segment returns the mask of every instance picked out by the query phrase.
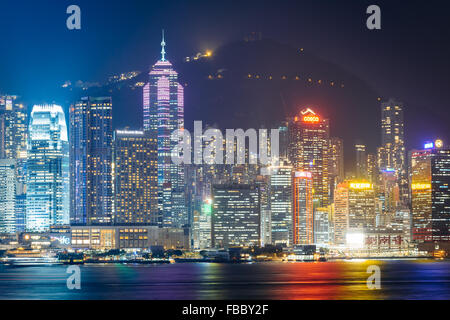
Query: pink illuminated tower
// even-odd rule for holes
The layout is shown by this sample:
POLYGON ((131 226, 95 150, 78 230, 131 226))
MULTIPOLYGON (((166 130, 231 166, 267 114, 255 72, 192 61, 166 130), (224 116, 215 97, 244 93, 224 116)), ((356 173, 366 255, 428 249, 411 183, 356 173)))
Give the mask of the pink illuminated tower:
POLYGON ((165 226, 180 227, 187 223, 187 215, 185 207, 184 188, 184 167, 173 163, 171 159, 171 151, 177 143, 170 139, 171 133, 175 130, 184 128, 184 89, 178 82, 178 73, 174 70, 172 65, 165 57, 166 54, 165 49, 164 30, 163 32, 161 46, 162 46, 161 59, 154 64, 149 73, 149 82, 143 87, 143 126, 144 130, 157 136, 158 186, 158 207, 162 219, 161 223, 165 226))

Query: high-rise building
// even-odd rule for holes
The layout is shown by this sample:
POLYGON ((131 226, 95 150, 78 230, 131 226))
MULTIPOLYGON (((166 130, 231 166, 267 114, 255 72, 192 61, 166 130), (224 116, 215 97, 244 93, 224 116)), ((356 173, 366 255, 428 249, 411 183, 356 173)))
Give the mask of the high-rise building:
POLYGON ((150 135, 142 131, 116 130, 114 137, 114 175, 115 223, 119 225, 129 224, 133 225, 158 224, 157 183, 157 166, 156 137, 150 135))
POLYGON ((295 171, 293 175, 293 240, 294 244, 314 244, 314 226, 313 203, 313 180, 311 172, 299 171, 295 171))
POLYGON ((212 191, 213 195, 212 232, 212 246, 218 248, 226 248, 232 246, 256 246, 260 245, 261 238, 260 221, 260 199, 258 187, 254 185, 214 185, 212 191))
POLYGON ((382 145, 378 150, 379 171, 390 169, 394 169, 397 177, 400 190, 401 201, 407 204, 409 195, 406 156, 404 136, 404 116, 403 111, 404 107, 402 102, 397 101, 393 99, 389 99, 388 101, 381 104, 381 131, 382 145))
POLYGON ((270 197, 270 176, 260 176, 262 175, 256 177, 255 182, 259 189, 260 194, 261 226, 261 247, 272 243, 272 231, 270 203, 271 198, 270 197))
POLYGON ((311 172, 313 177, 313 199, 315 208, 329 205, 329 149, 330 145, 329 138, 329 123, 328 119, 323 119, 311 109, 308 108, 301 111, 299 115, 290 120, 289 125, 289 135, 290 141, 289 150, 290 160, 294 170, 311 172))
POLYGON ((178 73, 174 70, 172 65, 165 57, 165 47, 166 45, 163 34, 161 59, 154 64, 149 73, 149 82, 143 87, 143 125, 144 131, 149 132, 156 133, 157 139, 158 175, 158 192, 159 210, 161 211, 163 219, 163 225, 167 226, 180 227, 188 223, 188 218, 185 206, 184 179, 184 166, 180 165, 174 164, 171 158, 172 151, 178 142, 171 140, 171 135, 173 131, 184 128, 184 89, 178 81, 178 73))
POLYGON ((362 144, 357 144, 355 145, 356 157, 356 178, 359 179, 366 179, 367 177, 367 161, 366 150, 366 146, 362 144))
POLYGON ((378 169, 376 155, 371 153, 367 155, 367 179, 372 183, 377 183, 378 179, 378 169))
POLYGON ((438 241, 450 241, 450 191, 449 187, 450 183, 450 148, 444 146, 439 139, 435 144, 427 144, 427 149, 423 150, 413 150, 411 153, 411 189, 412 211, 412 239, 419 242, 438 241))
POLYGON ((16 218, 15 214, 16 204, 16 161, 12 159, 0 159, 0 233, 12 233, 16 232, 16 218))
POLYGON ((26 107, 22 104, 17 102, 17 96, 0 96, 0 158, 9 159, 17 159, 26 157, 27 143, 27 112, 26 107))
POLYGON ((112 125, 112 97, 84 97, 70 107, 70 164, 71 224, 80 225, 92 225, 111 224, 113 215, 112 155, 113 134, 112 125))
POLYGON ((28 134, 27 167, 26 224, 26 229, 32 231, 47 231, 53 225, 69 225, 69 150, 66 121, 62 107, 57 105, 34 105, 31 113, 28 134))
POLYGON ((341 245, 346 243, 347 234, 351 231, 356 230, 361 231, 375 227, 376 221, 376 207, 377 203, 375 197, 375 192, 372 184, 363 180, 352 180, 340 183, 335 191, 335 201, 334 224, 335 244, 341 245))
POLYGON ((327 207, 321 208, 317 208, 314 214, 314 243, 320 245, 329 245, 331 240, 332 232, 332 223, 333 211, 334 205, 330 205, 327 207))
POLYGON ((341 138, 333 137, 330 140, 330 158, 329 156, 330 162, 330 176, 334 178, 335 182, 339 183, 345 180, 344 169, 344 152, 343 141, 341 138))
POLYGON ((292 166, 285 163, 276 168, 274 172, 271 173, 270 178, 270 199, 271 221, 271 238, 272 244, 277 245, 289 246, 293 244, 293 230, 292 191, 292 166))

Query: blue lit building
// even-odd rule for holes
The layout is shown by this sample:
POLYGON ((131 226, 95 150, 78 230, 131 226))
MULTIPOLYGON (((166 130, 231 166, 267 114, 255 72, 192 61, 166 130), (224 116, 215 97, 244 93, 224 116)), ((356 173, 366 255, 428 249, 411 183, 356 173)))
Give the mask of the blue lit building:
POLYGON ((27 158, 27 171, 26 230, 42 232, 49 230, 50 226, 69 224, 69 155, 67 129, 64 112, 61 106, 55 105, 35 105, 32 109, 28 131, 27 158))
POLYGON ((112 155, 113 140, 112 117, 112 97, 84 97, 79 101, 73 104, 70 109, 70 192, 71 196, 70 213, 70 223, 74 225, 107 225, 113 223, 113 210, 112 155))

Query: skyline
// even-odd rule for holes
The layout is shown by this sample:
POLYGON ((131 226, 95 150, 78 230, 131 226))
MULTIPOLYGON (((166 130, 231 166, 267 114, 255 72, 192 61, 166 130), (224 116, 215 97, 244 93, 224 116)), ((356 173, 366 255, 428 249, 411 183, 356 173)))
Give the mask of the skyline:
MULTIPOLYGON (((6 46, 0 53, 0 299, 215 299, 332 299, 450 299, 450 137, 449 88, 450 24, 445 24, 446 14, 435 0, 431 6, 415 0, 402 4, 390 2, 307 0, 225 2, 213 1, 73 0, 20 0, 0 3, 0 37, 6 46)), ((198 308, 185 300, 183 308, 169 308, 168 313, 251 316, 258 305, 236 304, 198 308)))
MULTIPOLYGON (((173 2, 152 4, 137 2, 126 4, 116 1, 90 3, 85 1, 78 1, 83 13, 83 22, 81 31, 70 31, 65 28, 65 2, 49 6, 45 0, 40 5, 31 3, 35 16, 29 17, 25 14, 20 21, 27 22, 19 26, 14 13, 1 20, 10 26, 2 31, 9 50, 0 53, 0 66, 4 76, 0 81, 0 93, 21 95, 28 106, 44 102, 61 104, 67 113, 71 101, 60 87, 66 80, 94 82, 106 80, 108 76, 134 70, 147 71, 159 52, 161 29, 166 29, 167 52, 177 70, 183 63, 184 57, 211 50, 242 39, 251 32, 261 32, 263 38, 270 38, 293 47, 302 47, 309 53, 339 65, 367 83, 385 100, 392 97, 403 101, 406 107, 406 145, 408 149, 417 148, 423 141, 450 134, 447 124, 449 119, 444 107, 450 98, 444 89, 450 83, 445 74, 449 48, 443 40, 450 30, 439 22, 440 11, 429 6, 422 8, 418 2, 408 3, 409 11, 403 12, 398 5, 381 2, 383 29, 372 32, 365 28, 365 3, 336 5, 324 2, 319 4, 283 2, 277 6, 272 2, 260 4, 251 1, 242 6, 242 13, 234 14, 237 25, 230 28, 223 18, 211 19, 216 15, 232 11, 232 5, 200 2, 180 3, 173 2), (261 16, 268 16, 266 8, 278 8, 269 22, 261 23, 261 16), (411 12, 421 12, 423 26, 410 21, 411 12), (183 9, 191 17, 199 17, 194 25, 184 23, 183 9), (42 48, 32 53, 23 47, 34 45, 42 48), (32 85, 32 80, 39 77, 40 89, 32 85), (155 19, 142 19, 148 14, 155 19), (287 21, 293 24, 288 29, 287 21), (252 8, 255 12, 248 16, 252 8), (74 67, 73 61, 80 67, 74 67)), ((115 127, 122 128, 128 124, 132 127, 140 128, 139 100, 135 99, 126 104, 116 101, 114 113, 115 127)), ((345 144, 347 158, 350 154, 348 145, 361 138, 355 133, 347 133, 342 121, 335 121, 331 135, 354 137, 345 144)), ((361 139, 373 151, 379 138, 378 131, 361 139)), ((190 108, 186 108, 186 126, 199 115, 190 108)), ((337 106, 317 103, 326 112, 335 115, 337 106)), ((4 11, 16 12, 14 3, 3 3, 4 11)), ((185 104, 194 106, 197 98, 188 95, 185 104)), ((370 128, 369 119, 360 119, 370 128)), ((219 112, 209 118, 221 118, 219 112)), ((189 78, 189 74, 183 73, 182 78, 189 78)), ((291 106, 298 109, 305 105, 291 106)))

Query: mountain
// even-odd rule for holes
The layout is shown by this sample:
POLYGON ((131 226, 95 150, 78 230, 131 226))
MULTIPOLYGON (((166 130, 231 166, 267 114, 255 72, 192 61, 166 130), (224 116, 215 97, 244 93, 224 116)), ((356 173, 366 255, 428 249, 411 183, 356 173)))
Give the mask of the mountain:
MULTIPOLYGON (((379 95, 366 83, 337 65, 328 62, 300 48, 296 48, 268 39, 253 41, 241 41, 227 44, 219 48, 210 56, 205 55, 189 61, 172 61, 179 74, 181 84, 185 85, 185 122, 188 129, 192 129, 194 120, 202 120, 204 124, 217 125, 221 128, 247 128, 274 127, 288 116, 293 116, 306 106, 312 108, 324 117, 329 118, 331 125, 331 135, 343 138, 347 156, 354 157, 353 146, 357 140, 366 143, 373 153, 379 143, 380 129, 379 95)), ((82 92, 72 91, 73 94, 112 95, 114 107, 114 123, 116 128, 131 127, 140 127, 142 122, 142 88, 134 86, 137 82, 147 82, 148 70, 142 71, 138 76, 122 81, 109 83, 99 87, 92 87, 82 92)))

